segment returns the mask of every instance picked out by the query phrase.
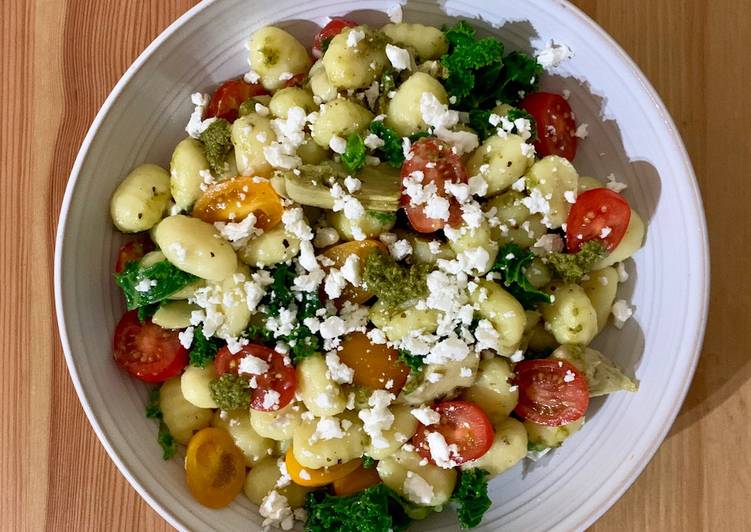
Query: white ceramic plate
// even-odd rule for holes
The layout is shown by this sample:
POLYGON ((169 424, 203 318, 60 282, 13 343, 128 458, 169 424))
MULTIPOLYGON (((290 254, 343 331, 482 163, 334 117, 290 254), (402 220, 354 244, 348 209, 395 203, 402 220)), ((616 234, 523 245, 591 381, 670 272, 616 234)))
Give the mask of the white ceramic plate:
MULTIPOLYGON (((619 291, 635 308, 635 315, 620 332, 609 327, 595 344, 638 377, 642 386, 637 394, 620 393, 593 402, 585 428, 560 449, 533 466, 517 466, 491 483, 492 506, 480 530, 572 530, 587 527, 609 508, 634 480, 660 445, 680 407, 695 368, 705 327, 709 275, 706 230, 699 191, 684 146, 660 99, 640 71, 608 35, 573 6, 561 0, 450 0, 443 2, 415 0, 405 7, 405 21, 442 25, 457 16, 472 19, 482 33, 495 33, 511 49, 531 50, 551 38, 570 46, 577 55, 544 81, 542 87, 571 90, 570 101, 579 122, 588 122, 591 136, 582 143, 575 164, 580 173, 603 178, 611 172, 630 185, 625 196, 649 224, 645 246, 628 266, 631 278, 619 291)), ((187 493, 180 459, 164 462, 155 440, 156 424, 143 416, 147 387, 121 373, 110 358, 113 328, 124 308, 110 272, 121 237, 112 229, 108 213, 109 198, 119 181, 135 166, 146 161, 166 166, 191 112, 190 93, 210 89, 223 80, 246 72, 245 40, 254 29, 269 24, 279 24, 307 44, 328 15, 348 15, 356 20, 380 25, 388 21, 383 12, 394 2, 367 0, 335 2, 323 0, 255 2, 228 0, 202 3, 184 15, 155 40, 134 63, 110 94, 86 136, 67 187, 57 238, 55 269, 56 304, 62 341, 71 376, 91 424, 117 466, 139 493, 167 520, 179 529, 247 530, 261 528, 256 509, 242 496, 229 508, 216 512, 202 507, 187 493)), ((455 517, 448 511, 415 526, 417 530, 455 530, 455 517)))

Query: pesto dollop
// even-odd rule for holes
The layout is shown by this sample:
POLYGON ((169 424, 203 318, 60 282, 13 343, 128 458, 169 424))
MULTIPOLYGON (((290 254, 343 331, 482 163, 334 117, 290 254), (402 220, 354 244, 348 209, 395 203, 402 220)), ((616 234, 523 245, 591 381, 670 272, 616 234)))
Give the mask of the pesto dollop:
POLYGON ((553 253, 545 257, 547 264, 553 268, 560 278, 567 282, 579 282, 585 274, 591 271, 594 265, 607 255, 607 250, 605 245, 599 240, 591 240, 583 244, 578 252, 573 254, 559 253, 553 253))
POLYGON ((209 384, 210 395, 220 409, 226 411, 249 407, 250 401, 249 391, 250 385, 247 379, 231 373, 224 373, 217 379, 212 380, 209 384))
POLYGON ((427 275, 434 267, 429 264, 415 264, 408 266, 400 265, 389 255, 379 250, 374 250, 368 257, 365 263, 363 279, 367 288, 388 306, 394 308, 410 300, 421 298, 427 294, 427 275))
POLYGON ((205 155, 211 170, 215 175, 219 175, 224 171, 224 167, 228 155, 233 147, 231 139, 231 125, 227 120, 220 118, 210 124, 200 135, 200 139, 204 146, 205 155))

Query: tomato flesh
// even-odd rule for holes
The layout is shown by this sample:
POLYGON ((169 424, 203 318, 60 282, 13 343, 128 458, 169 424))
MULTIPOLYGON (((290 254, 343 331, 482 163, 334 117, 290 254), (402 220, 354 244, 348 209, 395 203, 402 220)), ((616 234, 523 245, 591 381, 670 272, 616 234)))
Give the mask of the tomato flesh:
POLYGON ((196 433, 191 439, 187 447, 185 463, 187 485, 195 499, 201 504, 210 508, 221 508, 230 504, 240 492, 244 484, 246 471, 244 455, 235 444, 231 436, 223 429, 212 427, 207 427, 196 433))
POLYGON ((580 419, 585 413, 589 403, 589 393, 588 384, 583 374, 566 360, 550 359, 525 360, 515 366, 515 382, 519 388, 519 399, 514 411, 521 417, 538 424, 549 426, 560 426, 580 419))
POLYGON ((366 334, 361 332, 353 332, 344 338, 338 353, 341 361, 354 370, 353 383, 373 390, 380 389, 385 389, 397 395, 406 382, 410 371, 408 367, 399 360, 398 351, 383 344, 376 344, 370 341, 366 334))
POLYGON ((359 24, 355 22, 344 18, 334 18, 329 22, 314 36, 312 48, 314 57, 321 57, 323 54, 323 48, 328 46, 331 40, 345 28, 350 27, 355 27, 359 24))
POLYGON ((148 238, 144 236, 127 242, 120 247, 117 258, 115 268, 115 273, 121 273, 129 263, 138 261, 147 253, 155 249, 153 242, 148 238))
MULTIPOLYGON (((334 262, 331 266, 323 268, 328 272, 329 267, 341 268, 345 263, 348 257, 352 255, 357 255, 360 259, 360 264, 364 265, 366 260, 370 253, 377 249, 387 253, 387 247, 379 240, 366 239, 361 241, 351 241, 329 247, 321 254, 334 262)), ((362 304, 372 297, 373 293, 361 286, 355 286, 349 283, 345 285, 340 296, 334 300, 335 304, 341 305, 346 301, 356 304, 362 304)), ((328 297, 322 287, 318 294, 322 301, 326 301, 328 297)))
POLYGON ((240 105, 246 100, 254 96, 263 95, 268 93, 261 83, 250 84, 242 80, 227 80, 213 94, 209 103, 206 108, 204 119, 214 117, 226 119, 227 121, 232 122, 238 118, 240 105))
POLYGON ((492 445, 495 434, 491 423, 487 415, 477 404, 467 401, 446 401, 436 405, 432 408, 441 415, 439 423, 427 426, 420 424, 412 440, 413 444, 420 455, 435 464, 436 462, 431 452, 428 436, 433 432, 437 432, 441 434, 449 446, 455 445, 454 451, 450 455, 450 459, 457 465, 479 458, 487 452, 492 445))
POLYGON ((577 139, 575 135, 577 128, 572 110, 568 102, 560 95, 551 93, 539 92, 530 94, 521 101, 519 106, 531 114, 534 118, 538 137, 534 144, 536 152, 539 156, 555 155, 563 157, 571 161, 575 158, 577 147, 577 139))
POLYGON ((249 355, 262 360, 268 365, 268 370, 260 374, 242 374, 250 377, 255 384, 251 389, 251 397, 250 408, 260 411, 276 411, 283 408, 293 400, 296 388, 296 374, 295 369, 284 355, 263 345, 255 344, 249 344, 233 355, 226 346, 220 350, 214 360, 215 371, 218 376, 227 373, 240 374, 240 362, 249 355), (270 391, 272 395, 267 399, 270 391))
POLYGON ((575 252, 579 250, 584 242, 597 239, 604 243, 608 251, 612 251, 620 242, 625 234, 630 221, 631 211, 629 204, 620 194, 605 188, 589 190, 578 195, 577 200, 571 208, 567 221, 566 232, 566 244, 569 252, 575 252))
POLYGON ((242 220, 252 213, 256 216, 255 227, 265 230, 270 230, 281 222, 283 211, 282 201, 269 182, 265 181, 257 182, 251 176, 239 176, 212 185, 200 196, 194 205, 191 215, 204 221, 210 223, 221 221, 238 221, 242 220))
POLYGON ((461 223, 461 209, 458 201, 445 190, 446 183, 466 183, 469 179, 459 157, 453 152, 448 144, 436 138, 422 138, 413 144, 410 150, 411 157, 404 161, 401 169, 402 187, 402 194, 401 201, 410 222, 415 231, 422 233, 431 233, 443 228, 447 225, 455 227, 461 223), (426 214, 427 204, 413 204, 409 192, 413 181, 418 181, 423 188, 434 185, 436 189, 436 194, 448 202, 448 219, 441 217, 431 217, 426 214))
POLYGON ((116 327, 114 339, 114 358, 117 364, 133 376, 145 382, 156 383, 163 382, 180 374, 188 362, 188 352, 180 343, 177 332, 164 329, 154 324, 149 320, 140 323, 136 309, 124 314, 116 327))
POLYGON ((367 469, 361 466, 348 475, 342 478, 333 481, 333 486, 334 494, 338 496, 345 496, 354 494, 381 483, 380 476, 375 468, 367 469))

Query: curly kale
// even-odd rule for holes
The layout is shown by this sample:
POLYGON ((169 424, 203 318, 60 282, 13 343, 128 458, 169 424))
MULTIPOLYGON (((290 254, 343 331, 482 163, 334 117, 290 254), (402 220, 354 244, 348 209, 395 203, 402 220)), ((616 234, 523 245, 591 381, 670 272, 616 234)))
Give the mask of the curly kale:
POLYGON ((487 478, 489 473, 483 469, 475 468, 461 471, 451 499, 458 507, 457 514, 461 528, 472 528, 480 524, 485 512, 491 507, 491 501, 487 495, 488 482, 487 478))
POLYGON ((201 327, 196 327, 194 330, 193 340, 189 354, 189 365, 203 368, 207 367, 214 359, 222 344, 218 339, 210 338, 206 338, 201 327))
POLYGON ((174 456, 177 450, 177 444, 163 420, 163 416, 159 404, 160 392, 159 388, 154 388, 149 395, 149 400, 146 407, 145 413, 148 418, 156 419, 160 422, 157 436, 157 440, 163 451, 163 460, 169 460, 174 456))
POLYGON ((361 532, 383 532, 391 530, 397 532, 405 530, 409 525, 411 520, 403 507, 400 497, 383 483, 349 496, 333 496, 321 491, 315 491, 308 494, 304 505, 308 515, 305 525, 305 532, 327 532, 337 530, 347 530, 361 532))
POLYGON ((525 250, 513 243, 507 243, 499 250, 494 265, 490 270, 500 272, 503 284, 510 293, 522 304, 525 309, 533 309, 536 303, 551 303, 550 295, 534 287, 524 273, 526 268, 536 257, 531 251, 525 250))
POLYGON ((340 161, 345 168, 350 172, 356 172, 365 165, 366 149, 363 139, 357 132, 350 134, 347 139, 345 152, 341 154, 340 161))

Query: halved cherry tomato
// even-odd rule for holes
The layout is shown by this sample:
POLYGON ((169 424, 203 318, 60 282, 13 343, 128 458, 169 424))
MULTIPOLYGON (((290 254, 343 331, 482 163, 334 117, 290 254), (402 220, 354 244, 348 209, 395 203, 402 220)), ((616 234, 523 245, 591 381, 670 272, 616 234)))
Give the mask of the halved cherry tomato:
POLYGON ((350 27, 354 27, 358 25, 356 22, 342 18, 332 18, 332 20, 327 24, 314 36, 312 48, 313 54, 317 58, 322 56, 325 48, 327 48, 331 40, 345 28, 350 27))
POLYGON ((124 243, 119 249, 115 268, 115 272, 118 273, 122 272, 129 263, 138 261, 147 253, 156 249, 153 243, 147 236, 142 236, 124 243))
POLYGON ((589 391, 586 379, 573 365, 566 361, 548 358, 550 359, 524 360, 515 366, 516 376, 514 380, 519 389, 519 399, 514 411, 521 417, 536 423, 548 426, 558 426, 576 421, 584 415, 589 403, 589 391))
POLYGON ((248 214, 253 213, 257 219, 255 226, 264 230, 270 229, 280 223, 283 211, 281 200, 279 196, 268 181, 255 182, 253 177, 239 176, 213 185, 196 201, 191 215, 209 223, 221 221, 239 221, 245 218, 248 214))
POLYGON ((491 423, 487 415, 477 404, 467 401, 446 401, 436 405, 432 408, 442 416, 439 423, 428 426, 420 424, 412 440, 413 444, 420 455, 435 464, 428 442, 428 435, 434 431, 442 434, 447 444, 457 446, 458 451, 450 454, 450 458, 458 465, 479 458, 489 450, 494 438, 494 431, 491 423))
POLYGON ((410 153, 412 157, 403 163, 401 171, 402 183, 415 172, 421 172, 423 177, 420 182, 424 188, 433 182, 437 189, 437 194, 449 201, 449 216, 448 220, 430 217, 425 213, 427 204, 411 205, 409 196, 405 192, 407 186, 402 186, 403 194, 401 200, 411 225, 419 233, 429 233, 442 229, 445 225, 456 226, 461 222, 461 210, 458 201, 446 192, 445 187, 446 182, 466 183, 468 178, 460 158, 453 152, 448 144, 436 138, 421 138, 412 145, 410 153))
POLYGON ((399 393, 408 378, 410 369, 398 359, 398 351, 383 344, 373 344, 364 332, 354 332, 349 334, 343 339, 340 350, 338 353, 341 361, 354 370, 353 384, 366 387, 372 390, 385 389, 395 394, 399 393))
POLYGON ((534 118, 538 137, 534 144, 536 152, 539 156, 557 155, 573 161, 577 150, 577 139, 575 135, 577 129, 573 113, 569 104, 561 95, 551 93, 539 92, 530 94, 521 101, 519 106, 531 114, 534 118))
MULTIPOLYGON (((380 250, 387 253, 387 248, 381 241, 367 239, 360 241, 351 241, 329 247, 321 254, 334 262, 333 266, 323 267, 327 270, 331 267, 341 268, 344 264, 349 256, 354 254, 360 257, 360 264, 364 265, 365 261, 370 253, 376 249, 380 250)), ((348 283, 344 288, 340 297, 334 301, 338 304, 347 301, 357 304, 363 303, 374 295, 364 288, 354 286, 348 283)), ((325 294, 322 290, 321 297, 325 298, 325 294)))
POLYGON ((238 118, 239 108, 242 103, 249 98, 260 95, 269 94, 261 83, 251 84, 241 80, 229 80, 224 82, 214 93, 206 109, 206 113, 204 119, 213 117, 222 118, 232 122, 238 118))
POLYGON ((335 495, 340 496, 350 495, 354 494, 381 483, 381 479, 375 468, 367 469, 361 466, 348 475, 333 482, 333 487, 335 495))
POLYGON ((224 429, 209 427, 201 430, 194 435, 188 443, 185 461, 186 477, 187 484, 192 494, 198 502, 210 508, 221 508, 230 504, 241 491, 245 480, 245 459, 243 453, 235 444, 231 436, 224 429))
POLYGON ((247 375, 254 378, 255 386, 251 388, 251 397, 250 408, 260 411, 276 411, 283 408, 293 400, 296 388, 296 375, 295 368, 289 363, 285 362, 284 355, 268 347, 257 344, 249 344, 233 355, 226 346, 219 350, 214 360, 215 373, 219 376, 225 373, 239 374, 240 362, 247 356, 253 356, 264 361, 269 365, 269 369, 263 374, 247 375), (270 391, 278 393, 280 397, 270 406, 264 406, 266 394, 270 391))
POLYGON ((590 190, 579 194, 569 213, 566 228, 566 240, 568 252, 577 252, 584 242, 597 239, 602 241, 609 251, 615 248, 621 241, 627 230, 631 215, 631 210, 629 204, 620 194, 604 188, 590 190))
POLYGON ((320 469, 314 469, 306 468, 300 464, 294 456, 291 444, 285 453, 285 462, 288 473, 294 483, 301 486, 312 487, 324 486, 341 478, 345 477, 360 467, 362 462, 359 458, 351 461, 320 469))
POLYGON ((181 344, 178 337, 178 332, 164 329, 154 324, 149 319, 140 324, 136 310, 132 310, 123 315, 116 327, 114 339, 114 358, 117 364, 135 377, 143 381, 153 383, 163 382, 180 374, 188 362, 188 352, 181 344))

